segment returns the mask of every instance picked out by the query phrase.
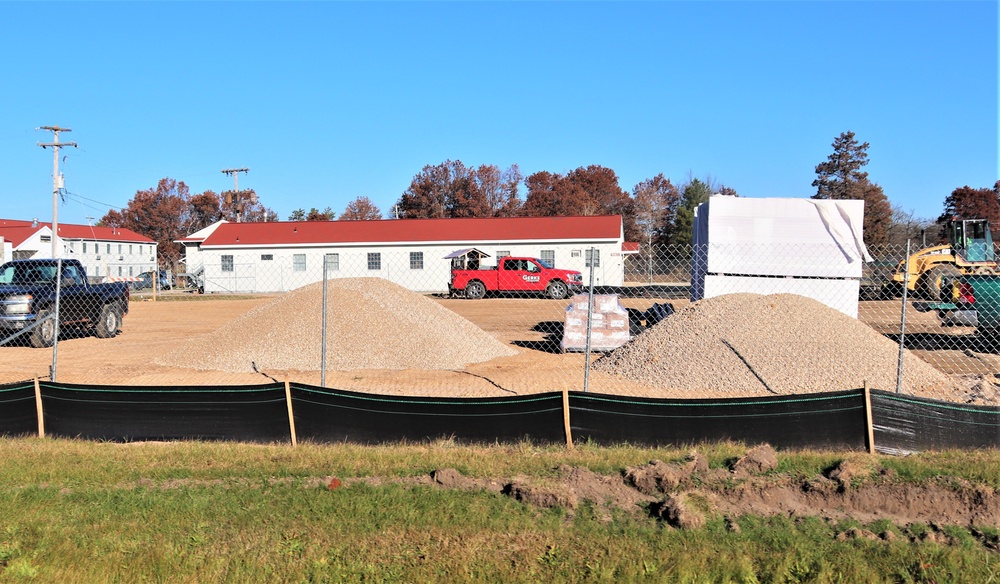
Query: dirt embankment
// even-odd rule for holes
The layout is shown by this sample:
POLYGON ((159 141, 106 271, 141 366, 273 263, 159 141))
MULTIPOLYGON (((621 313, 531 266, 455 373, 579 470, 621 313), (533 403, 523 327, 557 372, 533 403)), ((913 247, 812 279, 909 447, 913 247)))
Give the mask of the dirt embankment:
POLYGON ((538 507, 562 507, 570 511, 587 502, 609 519, 613 508, 651 516, 677 529, 699 528, 711 519, 723 519, 728 529, 739 530, 738 519, 743 516, 818 517, 831 522, 850 518, 866 524, 885 519, 900 529, 874 533, 859 528, 837 533, 839 539, 862 538, 890 541, 900 538, 946 544, 955 543, 942 527, 956 526, 965 528, 988 549, 1000 553, 1000 538, 981 529, 1000 525, 1000 495, 995 488, 941 476, 923 483, 899 482, 893 471, 878 464, 874 459, 861 456, 845 459, 816 476, 800 480, 775 472, 778 464, 774 450, 768 445, 756 447, 723 468, 710 468, 705 458, 693 451, 684 461, 669 463, 654 460, 643 466, 627 469, 619 475, 602 475, 580 467, 560 466, 557 478, 534 482, 526 478, 502 479, 478 479, 465 477, 453 469, 440 469, 417 481, 446 488, 494 491, 538 507))

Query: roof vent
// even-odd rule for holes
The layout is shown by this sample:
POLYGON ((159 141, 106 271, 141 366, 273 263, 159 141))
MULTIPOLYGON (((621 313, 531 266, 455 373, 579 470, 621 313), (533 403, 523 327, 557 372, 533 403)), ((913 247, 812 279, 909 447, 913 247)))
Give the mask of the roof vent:
POLYGON ((37 218, 33 218, 32 224, 32 228, 37 228, 38 226, 38 220, 37 218))

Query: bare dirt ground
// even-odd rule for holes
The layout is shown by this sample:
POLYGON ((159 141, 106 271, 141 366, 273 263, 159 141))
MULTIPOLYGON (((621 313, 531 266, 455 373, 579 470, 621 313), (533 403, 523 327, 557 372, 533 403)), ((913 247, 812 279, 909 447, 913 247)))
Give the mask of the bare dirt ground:
MULTIPOLYGON (((492 298, 476 301, 435 297, 441 305, 461 315, 504 342, 520 349, 516 355, 467 366, 463 371, 395 370, 326 371, 326 386, 355 391, 415 395, 490 396, 518 395, 567 389, 582 390, 585 382, 585 356, 580 352, 561 354, 559 343, 566 301, 514 298, 492 298)), ((194 370, 156 365, 153 360, 215 330, 252 309, 273 299, 269 296, 231 299, 180 294, 184 300, 160 299, 154 302, 135 295, 120 335, 112 339, 100 339, 67 331, 58 346, 57 380, 61 382, 118 385, 176 385, 255 384, 287 380, 320 385, 319 356, 315 370, 242 373, 194 370)), ((908 312, 907 334, 919 356, 946 373, 989 375, 1000 372, 1000 359, 994 354, 970 350, 971 329, 962 327, 940 328, 933 313, 908 312)), ((54 352, 21 346, 0 346, 0 384, 49 376, 54 352)), ((860 318, 887 336, 899 335, 899 302, 871 302, 860 304, 860 318)), ((611 377, 592 370, 587 374, 590 391, 638 396, 667 397, 663 390, 611 377)), ((675 299, 625 298, 620 301, 627 308, 644 311, 654 303, 670 302, 679 310, 689 302, 675 299)), ((668 397, 717 397, 708 393, 668 397)))
MULTIPOLYGON (((928 539, 945 544, 949 538, 936 525, 991 526, 1000 523, 1000 495, 992 488, 945 477, 921 484, 898 482, 893 471, 864 456, 848 457, 817 476, 802 480, 774 473, 778 463, 773 449, 765 444, 752 449, 725 468, 712 468, 695 450, 683 461, 671 463, 652 461, 647 465, 627 469, 619 475, 602 475, 584 468, 560 466, 554 479, 538 482, 519 477, 500 479, 477 479, 465 477, 453 469, 440 469, 417 481, 449 488, 496 491, 538 507, 562 507, 571 511, 584 502, 638 513, 647 512, 677 528, 697 528, 713 517, 734 518, 745 515, 768 516, 819 516, 829 520, 851 518, 866 523, 887 519, 896 525, 931 524, 931 530, 912 535, 914 539, 928 539), (865 477, 858 486, 854 484, 859 476, 865 477)), ((978 535, 985 547, 1000 552, 996 536, 978 535)), ((844 537, 891 538, 895 535, 853 533, 844 537)))

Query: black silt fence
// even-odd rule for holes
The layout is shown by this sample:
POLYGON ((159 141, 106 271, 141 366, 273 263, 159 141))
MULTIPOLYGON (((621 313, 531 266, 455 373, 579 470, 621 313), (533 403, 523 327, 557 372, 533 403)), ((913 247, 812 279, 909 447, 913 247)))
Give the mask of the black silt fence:
POLYGON ((992 448, 1000 448, 1000 406, 976 406, 908 396, 874 389, 871 394, 875 443, 878 451, 893 454, 902 454, 926 450, 992 448))
POLYGON ((540 443, 565 442, 561 393, 534 394, 529 396, 473 399, 386 396, 335 390, 292 383, 292 398, 296 431, 299 439, 320 442, 346 442, 366 444, 406 440, 420 441, 445 437, 464 443, 509 443, 528 439, 540 443))
POLYGON ((37 419, 36 396, 33 381, 0 387, 0 435, 15 436, 37 433, 37 419))
POLYGON ((128 388, 117 386, 80 385, 41 383, 45 435, 109 441, 172 440, 188 439, 257 442, 289 441, 289 431, 284 386, 280 384, 256 386, 208 386, 128 388))
POLYGON ((571 427, 574 439, 602 444, 628 443, 654 446, 665 445, 679 446, 701 442, 732 440, 752 444, 765 442, 780 448, 835 448, 864 449, 866 445, 866 424, 865 399, 863 389, 809 395, 734 399, 644 399, 576 392, 570 392, 571 427))
POLYGON ((78 385, 44 382, 24 382, 0 387, 0 435, 33 435, 41 431, 36 403, 41 402, 45 435, 112 441, 159 440, 226 440, 267 443, 292 441, 293 436, 315 442, 347 442, 365 444, 450 438, 463 443, 511 443, 526 439, 540 443, 565 443, 568 422, 573 441, 603 444, 682 445, 721 440, 771 444, 780 448, 865 449, 870 429, 878 452, 899 453, 948 448, 1000 448, 1000 407, 973 406, 907 396, 876 390, 870 392, 871 410, 866 409, 866 392, 862 389, 804 395, 731 399, 667 400, 573 392, 490 398, 433 398, 365 394, 298 384, 276 384, 252 386, 134 387, 78 385))

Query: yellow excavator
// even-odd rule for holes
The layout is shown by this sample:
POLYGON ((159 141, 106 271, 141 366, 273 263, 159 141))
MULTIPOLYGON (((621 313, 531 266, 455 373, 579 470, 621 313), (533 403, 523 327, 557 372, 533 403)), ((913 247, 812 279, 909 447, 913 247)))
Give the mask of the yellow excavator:
POLYGON ((926 248, 911 255, 905 260, 900 262, 892 276, 892 284, 901 292, 904 282, 909 292, 918 297, 935 302, 941 300, 941 279, 949 279, 965 274, 998 274, 998 267, 989 222, 984 219, 955 219, 947 222, 949 244, 926 248))

